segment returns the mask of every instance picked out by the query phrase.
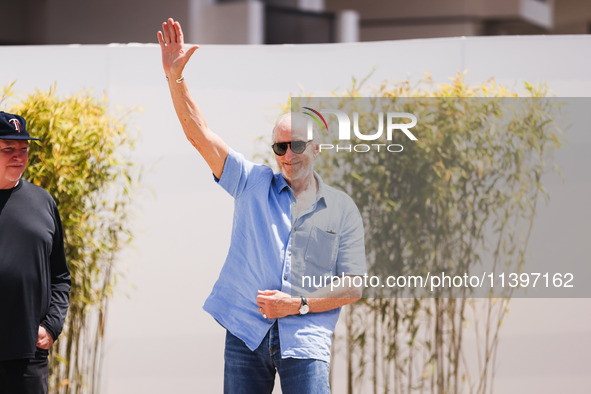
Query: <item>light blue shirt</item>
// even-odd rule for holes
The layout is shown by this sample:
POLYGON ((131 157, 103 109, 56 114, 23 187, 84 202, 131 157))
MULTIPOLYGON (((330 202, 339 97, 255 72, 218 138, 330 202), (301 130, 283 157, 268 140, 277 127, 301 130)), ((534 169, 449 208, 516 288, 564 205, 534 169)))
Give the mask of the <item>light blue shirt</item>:
MULTIPOLYGON (((277 289, 289 294, 305 294, 321 287, 301 287, 301 275, 362 275, 366 273, 363 224, 358 210, 351 198, 346 194, 328 186, 315 173, 319 186, 315 202, 308 209, 292 219, 292 209, 295 203, 291 189, 281 174, 276 174, 267 166, 255 164, 244 159, 242 155, 230 150, 219 183, 235 200, 235 205, 230 249, 220 275, 204 305, 204 310, 211 314, 220 324, 241 340, 252 350, 258 347, 275 320, 262 318, 256 303, 257 290, 270 290, 277 289)), ((339 308, 327 312, 293 315, 278 319, 282 357, 320 359, 329 362, 332 337, 340 312, 339 308)))

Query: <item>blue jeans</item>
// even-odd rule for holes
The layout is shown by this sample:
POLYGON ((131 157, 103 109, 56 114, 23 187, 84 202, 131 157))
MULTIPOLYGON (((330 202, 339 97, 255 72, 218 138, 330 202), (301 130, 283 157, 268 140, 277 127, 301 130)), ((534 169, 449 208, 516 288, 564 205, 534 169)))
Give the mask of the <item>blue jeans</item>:
POLYGON ((275 379, 275 372, 279 372, 282 394, 330 394, 329 377, 329 364, 323 360, 307 359, 281 358, 278 326, 275 322, 256 351, 251 351, 242 340, 227 331, 224 357, 225 361, 224 376, 224 394, 263 394, 272 392, 275 379))

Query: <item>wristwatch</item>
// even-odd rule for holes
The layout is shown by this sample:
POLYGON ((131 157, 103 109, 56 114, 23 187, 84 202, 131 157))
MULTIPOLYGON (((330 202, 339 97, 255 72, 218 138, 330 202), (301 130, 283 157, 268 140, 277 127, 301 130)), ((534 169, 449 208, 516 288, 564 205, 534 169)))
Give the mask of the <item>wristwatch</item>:
POLYGON ((309 312, 309 306, 305 297, 301 296, 301 305, 299 309, 299 314, 300 316, 305 315, 309 312))

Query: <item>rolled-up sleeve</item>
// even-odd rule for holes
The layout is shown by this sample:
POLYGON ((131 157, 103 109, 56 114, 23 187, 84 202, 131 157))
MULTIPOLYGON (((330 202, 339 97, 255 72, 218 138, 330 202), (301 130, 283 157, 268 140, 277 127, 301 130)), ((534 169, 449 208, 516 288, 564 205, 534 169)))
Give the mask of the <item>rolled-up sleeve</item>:
POLYGON ((364 275, 367 271, 365 249, 363 221, 358 209, 352 200, 347 196, 345 203, 342 230, 340 236, 339 248, 336 267, 337 275, 364 275))
POLYGON ((266 172, 267 178, 273 171, 265 166, 255 164, 245 159, 242 154, 236 152, 230 149, 224 165, 222 176, 218 179, 214 174, 214 180, 234 198, 238 198, 241 194, 255 186, 260 181, 266 179, 262 174, 266 172))

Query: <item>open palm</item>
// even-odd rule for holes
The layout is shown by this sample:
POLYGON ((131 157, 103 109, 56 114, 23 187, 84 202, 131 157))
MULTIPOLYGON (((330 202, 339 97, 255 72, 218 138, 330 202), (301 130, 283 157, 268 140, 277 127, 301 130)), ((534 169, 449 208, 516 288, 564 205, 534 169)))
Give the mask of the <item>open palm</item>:
POLYGON ((193 46, 185 52, 184 38, 181 27, 179 22, 169 18, 168 21, 163 23, 162 26, 163 30, 157 33, 159 43, 161 47, 162 59, 163 66, 166 76, 176 79, 181 77, 184 68, 186 64, 195 51, 200 47, 198 46, 193 46))

